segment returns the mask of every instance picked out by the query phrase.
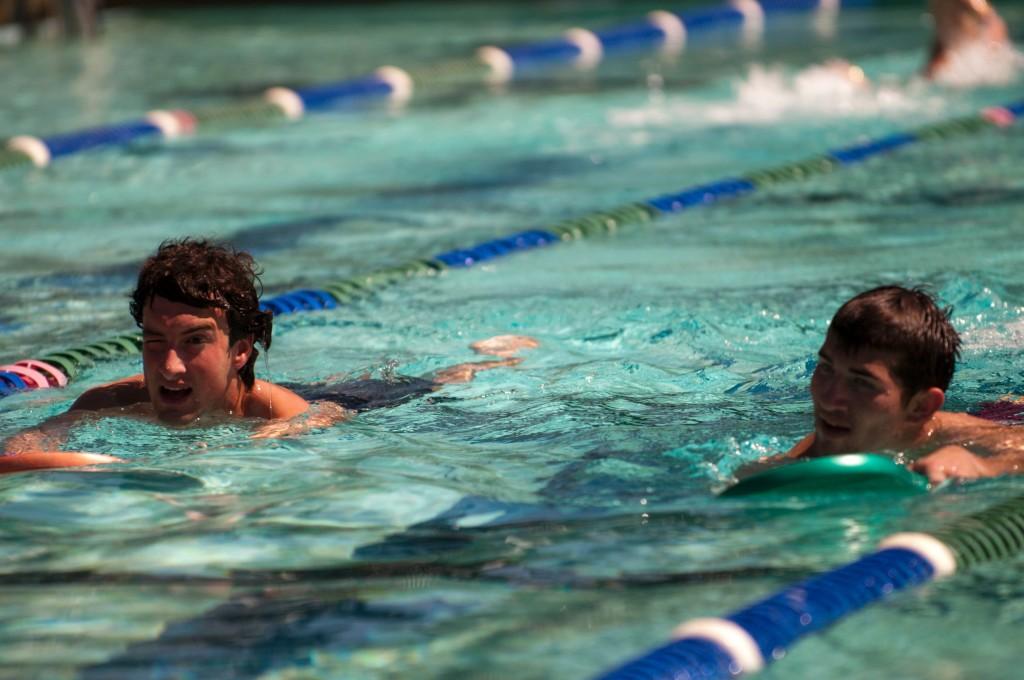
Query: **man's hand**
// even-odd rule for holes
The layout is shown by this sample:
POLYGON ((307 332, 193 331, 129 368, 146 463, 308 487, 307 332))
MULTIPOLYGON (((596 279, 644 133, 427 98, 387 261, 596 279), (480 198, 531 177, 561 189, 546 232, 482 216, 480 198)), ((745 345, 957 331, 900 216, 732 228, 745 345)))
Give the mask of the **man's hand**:
POLYGON ((909 466, 911 470, 924 474, 931 483, 935 484, 950 479, 973 479, 996 476, 1008 472, 997 461, 980 457, 960 445, 949 445, 940 448, 928 455, 915 461, 909 466))
POLYGON ((475 353, 503 357, 510 357, 524 349, 533 349, 539 347, 539 342, 532 337, 521 335, 500 335, 471 343, 470 347, 475 353))
POLYGON ((512 367, 522 362, 522 358, 516 357, 506 359, 489 361, 465 363, 445 368, 438 371, 433 375, 434 382, 441 384, 453 384, 470 382, 477 372, 503 367, 512 367))

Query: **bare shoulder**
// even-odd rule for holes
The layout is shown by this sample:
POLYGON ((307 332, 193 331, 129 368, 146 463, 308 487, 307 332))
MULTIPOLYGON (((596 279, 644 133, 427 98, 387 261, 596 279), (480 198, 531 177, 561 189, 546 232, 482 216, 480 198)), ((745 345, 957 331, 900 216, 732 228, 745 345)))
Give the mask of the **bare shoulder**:
POLYGON ((938 412, 935 417, 935 428, 929 440, 933 446, 940 446, 948 444, 963 444, 970 441, 978 445, 1011 436, 1015 439, 1019 438, 1021 431, 1007 425, 960 412, 938 412))
POLYGON ((136 375, 92 388, 81 394, 71 407, 71 411, 96 411, 111 408, 128 406, 149 401, 149 397, 145 387, 143 375, 136 375))
POLYGON ((1002 427, 998 423, 962 412, 951 412, 941 411, 935 414, 935 422, 939 431, 946 432, 958 432, 976 430, 985 430, 996 429, 1002 427))
POLYGON ((249 394, 245 407, 245 415, 251 417, 259 417, 267 419, 290 419, 309 410, 309 403, 300 396, 291 390, 262 380, 257 380, 249 394))

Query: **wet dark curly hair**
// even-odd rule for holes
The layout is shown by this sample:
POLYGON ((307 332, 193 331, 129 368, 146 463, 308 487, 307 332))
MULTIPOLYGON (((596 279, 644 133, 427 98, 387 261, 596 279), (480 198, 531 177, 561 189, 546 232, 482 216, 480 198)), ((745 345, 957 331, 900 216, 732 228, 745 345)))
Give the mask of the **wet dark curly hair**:
MULTIPOLYGON (((137 285, 131 296, 130 311, 136 323, 141 327, 144 309, 157 296, 179 303, 202 308, 219 308, 226 310, 231 344, 247 337, 269 350, 272 333, 272 313, 260 310, 258 301, 263 288, 259 277, 262 272, 250 254, 210 240, 185 238, 163 241, 155 254, 146 260, 139 273, 137 285)), ((247 388, 252 388, 255 380, 254 365, 259 353, 254 346, 251 355, 239 374, 247 388)))

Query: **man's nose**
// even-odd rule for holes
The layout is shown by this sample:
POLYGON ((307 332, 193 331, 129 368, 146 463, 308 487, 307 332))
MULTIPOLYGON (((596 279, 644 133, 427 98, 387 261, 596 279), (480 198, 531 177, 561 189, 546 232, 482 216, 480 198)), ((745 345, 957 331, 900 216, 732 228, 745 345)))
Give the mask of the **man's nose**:
POLYGON ((848 395, 842 380, 837 378, 833 378, 824 382, 820 394, 820 399, 823 405, 833 408, 845 407, 848 395))
POLYGON ((185 366, 177 352, 173 349, 169 349, 165 354, 160 365, 160 372, 164 378, 169 379, 177 377, 181 375, 185 372, 185 366))

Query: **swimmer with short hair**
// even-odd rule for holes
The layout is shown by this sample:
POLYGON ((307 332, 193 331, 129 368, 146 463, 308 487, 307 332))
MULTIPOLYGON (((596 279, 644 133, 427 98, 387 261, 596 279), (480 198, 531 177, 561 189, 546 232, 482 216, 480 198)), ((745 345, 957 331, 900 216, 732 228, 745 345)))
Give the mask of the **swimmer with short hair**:
MULTIPOLYGON (((272 339, 272 314, 259 308, 260 271, 250 255, 213 242, 187 239, 165 242, 142 266, 130 304, 131 314, 142 331, 143 373, 86 390, 66 412, 7 440, 0 458, 0 473, 32 469, 89 465, 118 461, 111 455, 58 450, 71 428, 87 414, 145 416, 176 426, 195 424, 209 417, 255 418, 268 421, 253 437, 284 436, 331 425, 353 416, 353 411, 329 399, 311 404, 294 390, 255 378, 257 344, 268 350, 272 339)), ((477 353, 497 355, 500 359, 452 366, 422 381, 431 391, 446 383, 469 381, 479 371, 515 365, 522 360, 511 355, 520 349, 538 346, 535 340, 522 336, 501 336, 473 344, 477 353)))
POLYGON ((940 309, 931 296, 919 289, 885 286, 859 294, 841 306, 831 321, 810 385, 814 414, 814 430, 784 455, 763 462, 841 454, 888 451, 907 461, 910 468, 924 474, 933 484, 948 479, 968 479, 1018 473, 1024 470, 1024 428, 1010 427, 964 413, 941 411, 959 353, 960 339, 949 319, 949 310, 940 309))

